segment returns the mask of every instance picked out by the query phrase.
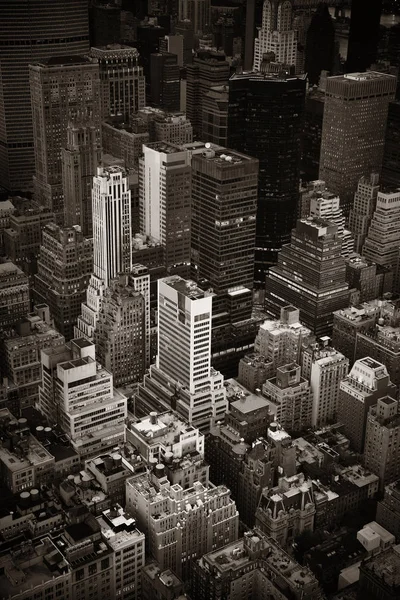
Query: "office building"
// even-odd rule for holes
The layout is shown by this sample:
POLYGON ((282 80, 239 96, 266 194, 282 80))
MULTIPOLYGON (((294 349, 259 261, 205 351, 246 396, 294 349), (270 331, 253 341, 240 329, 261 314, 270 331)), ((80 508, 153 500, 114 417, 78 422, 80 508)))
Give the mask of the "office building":
POLYGON ((2 348, 3 375, 7 375, 18 389, 19 403, 21 409, 31 406, 35 406, 38 400, 38 390, 41 379, 41 349, 58 346, 64 343, 65 339, 54 327, 50 318, 49 308, 45 305, 37 305, 33 313, 29 313, 16 325, 16 329, 4 338, 2 348))
POLYGON ((297 32, 293 28, 293 18, 292 14, 293 8, 291 1, 283 1, 269 0, 263 3, 262 24, 254 43, 254 54, 253 69, 260 72, 263 59, 263 55, 273 53, 277 63, 290 66, 295 66, 297 57, 297 32))
POLYGON ((14 214, 15 210, 15 206, 11 200, 0 201, 0 251, 4 256, 4 231, 9 227, 10 223, 10 217, 14 214))
POLYGON ((174 572, 169 569, 162 570, 156 562, 150 560, 142 569, 142 600, 153 600, 155 597, 158 600, 169 600, 181 597, 184 592, 184 585, 181 579, 176 576, 174 572))
POLYGON ((375 209, 376 209, 377 197, 380 188, 379 183, 379 173, 372 173, 367 177, 361 177, 357 186, 357 190, 354 195, 353 205, 349 214, 349 228, 353 235, 354 239, 354 251, 361 255, 375 209))
POLYGON ((36 302, 48 305, 56 328, 69 341, 74 335, 74 330, 80 311, 81 304, 84 300, 93 266, 93 242, 91 238, 85 238, 78 226, 62 229, 53 223, 49 223, 43 230, 42 239, 37 264, 37 273, 34 278, 34 287, 33 294, 36 302))
POLYGON ((383 397, 378 399, 377 404, 371 407, 367 418, 365 444, 364 451, 364 463, 367 469, 379 476, 381 490, 383 491, 386 485, 400 478, 400 463, 399 459, 400 453, 400 423, 398 405, 398 401, 390 397, 383 397))
POLYGON ((244 537, 230 544, 206 554, 194 564, 191 588, 191 597, 195 600, 201 600, 206 597, 212 600, 221 600, 226 595, 242 600, 249 598, 278 597, 284 600, 291 598, 298 600, 304 595, 311 600, 319 600, 323 597, 317 579, 310 570, 294 561, 281 547, 277 542, 263 533, 259 528, 245 532, 244 537), (284 564, 286 568, 283 573, 280 566, 284 564))
POLYGON ((29 283, 28 278, 21 269, 11 262, 5 262, 0 264, 0 328, 5 330, 10 329, 15 326, 18 321, 25 316, 30 310, 29 283))
POLYGON ((190 144, 193 140, 193 129, 191 124, 184 113, 161 113, 156 116, 154 122, 154 141, 165 142, 177 145, 190 144))
POLYGON ((148 129, 147 125, 139 118, 131 118, 128 124, 123 121, 119 118, 111 118, 102 122, 102 140, 103 150, 110 155, 123 160, 124 167, 129 170, 137 169, 139 158, 142 152, 142 145, 150 141, 148 129))
POLYGON ((150 94, 151 104, 156 107, 172 112, 180 110, 180 68, 178 64, 178 58, 176 54, 164 52, 150 54, 150 94))
POLYGON ((312 415, 311 420, 312 426, 317 427, 324 426, 331 422, 334 422, 337 417, 339 404, 340 388, 340 383, 343 378, 347 376, 349 367, 349 360, 342 354, 328 344, 328 340, 324 340, 321 344, 311 344, 302 352, 302 375, 310 381, 312 400, 312 415))
POLYGON ((280 308, 290 303, 300 309, 300 320, 317 336, 330 334, 333 322, 332 312, 348 305, 349 298, 348 285, 345 280, 345 264, 341 254, 342 242, 339 235, 337 226, 327 221, 310 218, 298 220, 296 228, 292 233, 292 239, 290 244, 284 245, 278 256, 278 265, 270 269, 266 279, 266 287, 265 308, 267 313, 275 317, 279 314, 280 308))
POLYGON ((399 148, 400 134, 400 101, 389 102, 387 123, 385 136, 384 147, 383 161, 381 178, 383 187, 388 188, 396 189, 400 187, 400 152, 399 148))
POLYGON ((327 5, 320 3, 312 17, 306 34, 305 57, 305 72, 307 72, 310 85, 318 85, 322 71, 327 71, 332 74, 334 69, 335 45, 335 27, 327 5))
POLYGON ((301 367, 295 363, 290 363, 285 365, 278 367, 275 377, 267 380, 263 386, 263 394, 270 403, 270 409, 274 417, 274 421, 278 422, 286 431, 293 432, 300 432, 310 427, 312 419, 313 398, 308 380, 301 376, 301 367))
POLYGON ((398 322, 396 327, 383 320, 378 319, 375 323, 375 329, 367 330, 358 333, 355 343, 355 358, 358 359, 364 356, 369 356, 385 365, 392 381, 396 386, 400 386, 400 341, 399 337, 400 329, 398 322))
POLYGON ((215 294, 222 294, 245 287, 252 290, 254 270, 254 254, 257 202, 258 164, 257 160, 234 151, 208 144, 204 152, 193 156, 191 161, 192 173, 191 263, 191 275, 197 281, 206 280, 215 294))
POLYGON ((223 85, 210 88, 203 98, 203 116, 202 121, 203 135, 203 139, 211 143, 225 147, 227 146, 228 124, 228 116, 229 90, 227 85, 223 85))
POLYGON ((326 189, 326 185, 324 181, 320 180, 314 180, 304 184, 302 183, 300 189, 300 198, 298 210, 298 214, 299 218, 307 218, 310 216, 311 204, 311 199, 317 199, 326 189))
POLYGON ((362 562, 360 566, 360 575, 358 587, 358 598, 367 597, 373 600, 394 600, 400 593, 400 544, 393 546, 385 551, 369 557, 362 562))
POLYGON ((191 23, 195 34, 205 33, 211 24, 210 16, 211 18, 211 4, 210 0, 179 0, 179 14, 178 12, 179 21, 189 20, 191 23))
POLYGON ((349 439, 354 450, 360 454, 364 451, 365 436, 369 409, 380 399, 389 396, 395 397, 396 391, 395 385, 391 381, 386 366, 371 358, 367 357, 356 360, 349 374, 340 384, 340 395, 338 411, 338 419, 344 426, 344 433, 349 439))
POLYGON ((90 40, 90 45, 93 47, 111 45, 119 41, 120 37, 121 21, 121 7, 114 2, 104 3, 100 0, 92 0, 89 5, 90 40))
POLYGON ((183 66, 185 66, 192 63, 194 43, 194 29, 193 25, 191 21, 187 19, 183 20, 178 20, 175 26, 175 35, 181 35, 183 38, 183 66))
POLYGON ((328 190, 324 190, 317 196, 312 197, 310 200, 310 211, 309 216, 328 221, 338 226, 338 233, 342 240, 342 256, 346 258, 353 252, 354 241, 351 232, 345 228, 345 218, 342 210, 340 207, 340 200, 338 196, 329 192, 328 190))
POLYGON ((303 124, 305 89, 306 79, 287 75, 255 73, 245 73, 232 76, 229 83, 228 147, 247 154, 259 160, 259 183, 256 228, 255 280, 259 286, 264 281, 266 269, 276 263, 278 252, 282 246, 290 241, 290 233, 295 223, 299 196, 301 147, 300 141, 303 124))
POLYGON ((80 0, 50 1, 45 4, 40 0, 34 0, 28 4, 23 0, 16 0, 11 4, 4 0, 1 4, 2 25, 0 35, 1 72, 0 99, 0 120, 2 124, 0 131, 0 185, 12 192, 32 189, 32 177, 34 173, 34 138, 29 81, 29 65, 53 56, 65 55, 67 56, 85 54, 89 49, 89 30, 87 5, 80 0))
POLYGON ((64 215, 64 205, 62 183, 62 166, 61 153, 67 142, 67 129, 70 119, 80 115, 92 119, 96 130, 96 135, 100 140, 100 85, 98 64, 92 63, 88 57, 71 56, 67 57, 57 56, 30 66, 30 78, 35 158, 35 170, 34 187, 35 199, 54 212, 56 219, 62 222, 64 215))
POLYGON ((147 100, 150 96, 149 91, 150 77, 150 58, 151 54, 159 52, 159 47, 160 41, 168 32, 163 23, 161 24, 159 17, 148 17, 136 27, 136 41, 135 43, 138 50, 143 68, 143 73, 145 77, 146 91, 145 89, 147 100))
MULTIPOLYGON (((230 67, 223 52, 218 52, 214 50, 198 50, 191 64, 187 65, 187 85, 186 114, 192 124, 195 138, 207 142, 208 140, 203 131, 203 105, 204 99, 210 89, 214 87, 227 85, 230 74, 230 67)), ((245 150, 242 148, 237 148, 237 150, 245 150)))
POLYGON ((145 299, 130 283, 128 275, 121 275, 118 279, 110 281, 110 285, 104 293, 94 335, 97 355, 100 364, 113 374, 115 387, 121 387, 142 381, 146 365, 146 351, 145 316, 146 312, 145 299))
POLYGON ((124 424, 127 413, 127 399, 113 387, 113 376, 97 363, 94 345, 85 339, 73 339, 68 346, 60 346, 53 349, 42 350, 42 382, 39 388, 39 400, 38 407, 44 416, 48 418, 55 413, 59 425, 69 437, 73 447, 82 458, 89 458, 111 449, 124 441, 124 424))
POLYGON ((35 201, 17 197, 13 197, 13 203, 14 209, 13 214, 9 217, 8 228, 4 230, 4 246, 5 254, 11 261, 22 269, 30 278, 30 282, 32 285, 32 277, 37 273, 37 260, 42 240, 42 231, 45 226, 54 220, 54 216, 52 212, 40 205, 35 201))
POLYGON ((136 48, 113 43, 105 47, 91 47, 90 54, 98 65, 100 77, 101 120, 114 116, 122 116, 126 122, 139 110, 145 106, 145 78, 143 72, 143 68, 139 63, 139 54, 136 48))
POLYGON ((353 197, 360 179, 365 173, 380 172, 382 165, 386 124, 389 102, 394 99, 396 87, 396 76, 376 72, 354 73, 327 78, 319 177, 325 181, 330 191, 339 196, 346 217, 352 206, 353 197))
POLYGON ((350 29, 347 55, 346 68, 347 72, 364 72, 376 62, 380 35, 380 22, 383 4, 382 0, 369 1, 365 2, 361 0, 353 0, 351 7, 350 29))
POLYGON ((181 386, 186 393, 186 397, 179 397, 176 402, 177 411, 191 423, 205 425, 211 417, 220 418, 226 410, 226 394, 223 384, 223 377, 211 367, 211 335, 212 299, 198 288, 193 282, 175 276, 158 281, 158 350, 156 368, 181 386))
POLYGON ((290 363, 299 363, 301 348, 311 340, 311 331, 299 322, 299 310, 292 306, 288 306, 281 309, 280 320, 266 320, 260 326, 254 344, 254 353, 247 354, 240 360, 238 381, 253 392, 262 387, 266 380, 275 375, 277 368, 290 363))
POLYGON ((184 36, 181 34, 176 34, 174 35, 167 35, 162 39, 160 39, 160 44, 159 49, 161 53, 169 53, 173 54, 177 56, 177 63, 179 67, 184 67, 184 62, 183 58, 184 54, 184 36))
POLYGON ((376 264, 390 269, 395 271, 397 267, 398 255, 398 249, 400 245, 400 191, 388 192, 380 191, 377 196, 376 208, 371 220, 370 226, 363 247, 363 256, 376 264))
POLYGON ((82 232, 85 237, 92 237, 93 233, 92 214, 92 183, 101 159, 101 151, 96 124, 86 119, 81 121, 79 118, 68 123, 66 145, 61 149, 62 171, 62 183, 64 199, 64 223, 66 227, 80 226, 82 232))
POLYGON ((189 265, 190 261, 191 179, 191 172, 188 152, 172 144, 160 142, 143 145, 143 154, 139 161, 139 192, 140 214, 140 229, 141 233, 162 244, 165 252, 165 266, 169 268, 179 265, 189 265))
MULTIPOLYGON (((313 181, 317 180, 319 175, 321 146, 324 111, 325 93, 319 88, 313 87, 308 90, 305 98, 304 121, 304 127, 301 140, 301 149, 302 153, 301 160, 301 175, 304 182, 313 181)), ((300 215, 304 217, 309 215, 300 215)))
POLYGON ((382 526, 394 534, 397 540, 399 539, 400 535, 400 479, 392 483, 385 486, 384 494, 382 499, 378 501, 377 508, 376 521, 382 526))
POLYGON ((190 577, 192 563, 214 547, 220 547, 238 538, 238 514, 235 503, 231 498, 229 490, 224 486, 205 485, 196 480, 190 488, 184 489, 178 484, 171 485, 164 471, 163 465, 158 464, 148 473, 131 478, 126 481, 126 510, 137 519, 138 526, 145 534, 148 544, 148 551, 157 562, 161 569, 171 569, 186 582, 190 577), (160 515, 160 507, 164 508, 160 515))
POLYGON ((117 166, 99 167, 96 175, 93 179, 92 202, 93 216, 93 271, 87 291, 86 302, 82 304, 82 313, 78 318, 75 330, 75 337, 86 337, 92 340, 104 291, 109 285, 111 280, 116 278, 121 273, 129 273, 132 266, 131 200, 131 194, 125 169, 117 166))
POLYGON ((372 263, 359 255, 352 253, 346 260, 346 280, 349 285, 350 290, 357 292, 357 301, 351 303, 355 305, 373 300, 391 292, 393 287, 393 272, 379 267, 374 263, 372 263))

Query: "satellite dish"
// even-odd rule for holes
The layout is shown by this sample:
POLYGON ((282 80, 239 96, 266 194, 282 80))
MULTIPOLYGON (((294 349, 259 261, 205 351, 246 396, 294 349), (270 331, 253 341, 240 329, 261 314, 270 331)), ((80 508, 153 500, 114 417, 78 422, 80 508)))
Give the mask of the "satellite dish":
POLYGON ((211 145, 210 143, 206 143, 205 146, 206 149, 210 149, 211 145))

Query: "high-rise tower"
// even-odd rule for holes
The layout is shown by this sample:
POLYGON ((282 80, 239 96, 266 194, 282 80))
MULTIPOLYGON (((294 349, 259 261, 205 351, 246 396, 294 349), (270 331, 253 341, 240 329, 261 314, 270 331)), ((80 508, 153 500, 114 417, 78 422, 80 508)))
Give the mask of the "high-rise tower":
POLYGON ((380 172, 382 166, 385 131, 389 102, 394 99, 396 87, 396 77, 378 72, 356 73, 327 78, 321 150, 319 178, 325 181, 330 191, 339 195, 344 212, 348 215, 359 179, 367 172, 380 172))
POLYGON ((295 224, 299 194, 300 172, 300 139, 303 125, 303 121, 306 81, 304 77, 298 77, 282 74, 245 73, 232 76, 229 82, 228 136, 228 147, 259 159, 259 180, 256 231, 255 281, 263 283, 267 267, 276 263, 278 252, 282 245, 290 241, 290 233, 295 224))
POLYGON ((28 0, 12 0, 0 0, 1 23, 0 32, 0 185, 11 191, 32 189, 32 177, 34 173, 34 134, 32 124, 31 102, 29 82, 29 65, 53 56, 85 54, 89 49, 88 4, 86 0, 28 0))
POLYGON ((70 122, 67 129, 67 144, 62 150, 62 176, 64 200, 64 222, 66 227, 71 227, 75 225, 79 225, 84 236, 92 237, 92 183, 101 159, 101 152, 96 125, 92 121, 86 122, 79 119, 70 122))
POLYGON ((254 70, 260 71, 263 55, 272 52, 275 56, 275 61, 284 65, 296 66, 297 44, 297 33, 292 27, 292 4, 291 0, 265 0, 263 7, 262 25, 258 32, 258 36, 255 40, 254 49, 254 61, 253 66, 254 70))
POLYGON ((92 339, 98 316, 104 291, 109 285, 111 280, 116 278, 121 273, 129 273, 132 265, 131 218, 131 194, 126 173, 122 167, 113 166, 105 168, 99 166, 97 174, 93 179, 92 203, 93 209, 93 274, 89 283, 86 302, 82 304, 82 313, 78 320, 75 330, 75 336, 92 339))
POLYGON ((334 63, 335 45, 335 28, 329 12, 328 5, 320 3, 312 18, 306 37, 305 70, 308 75, 310 85, 318 85, 321 73, 324 70, 332 73, 334 63))
POLYGON ((369 68, 372 64, 376 62, 380 30, 380 21, 382 10, 383 0, 352 0, 351 5, 351 14, 349 38, 347 58, 346 66, 347 72, 362 72, 369 68))
POLYGON ((356 192, 354 196, 353 208, 350 210, 349 219, 349 227, 354 237, 354 252, 361 254, 376 205, 379 188, 379 174, 375 173, 371 173, 369 177, 363 177, 359 180, 356 192))
POLYGON ((72 118, 82 117, 86 119, 91 119, 95 127, 97 139, 100 140, 100 85, 98 65, 92 62, 86 57, 72 56, 74 57, 54 57, 46 61, 30 66, 30 77, 35 156, 35 168, 34 189, 36 200, 53 211, 57 220, 62 221, 64 217, 64 204, 62 184, 62 148, 66 147, 68 124, 72 118))
POLYGON ((290 244, 284 245, 278 256, 278 264, 270 269, 266 281, 266 292, 265 307, 268 313, 275 317, 279 316, 280 308, 290 303, 299 308, 301 321, 317 336, 331 334, 333 319, 332 311, 348 306, 349 298, 348 285, 345 280, 345 263, 341 253, 342 241, 338 232, 338 227, 331 222, 313 218, 299 220, 296 227, 293 231, 290 244))

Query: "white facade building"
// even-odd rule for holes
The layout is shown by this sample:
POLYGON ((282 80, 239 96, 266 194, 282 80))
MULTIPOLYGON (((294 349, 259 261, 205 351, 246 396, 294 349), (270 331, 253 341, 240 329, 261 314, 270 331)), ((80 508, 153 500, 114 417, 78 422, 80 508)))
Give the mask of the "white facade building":
POLYGON ((93 246, 94 258, 93 273, 88 286, 86 302, 82 306, 82 314, 78 318, 75 330, 75 337, 84 336, 92 341, 101 305, 104 289, 108 287, 111 280, 117 277, 121 273, 129 273, 132 266, 131 205, 131 194, 127 175, 124 168, 117 166, 105 167, 99 167, 97 174, 93 179, 92 200, 93 224, 93 246))
POLYGON ((194 282, 185 280, 177 275, 158 281, 158 351, 156 365, 157 369, 177 383, 180 390, 176 410, 197 427, 203 428, 208 424, 211 417, 222 417, 228 408, 223 376, 211 367, 211 339, 212 297, 205 294, 194 282))
POLYGON ((342 210, 340 207, 340 199, 338 195, 333 194, 326 190, 314 197, 310 199, 310 214, 309 216, 333 222, 338 226, 338 233, 342 239, 342 256, 347 258, 353 252, 354 240, 351 232, 345 228, 345 218, 342 210))
POLYGON ((254 51, 254 61, 253 70, 260 71, 261 65, 263 58, 263 54, 273 52, 275 56, 275 62, 287 65, 296 65, 297 53, 297 32, 293 29, 292 20, 292 4, 290 0, 277 1, 275 0, 265 0, 263 8, 262 26, 258 31, 258 36, 255 40, 254 51))

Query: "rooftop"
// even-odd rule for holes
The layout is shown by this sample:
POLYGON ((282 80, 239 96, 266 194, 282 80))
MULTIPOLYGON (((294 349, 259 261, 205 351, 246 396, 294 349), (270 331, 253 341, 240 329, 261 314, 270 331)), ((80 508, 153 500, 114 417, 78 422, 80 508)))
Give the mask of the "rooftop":
POLYGON ((392 547, 388 550, 368 559, 363 565, 364 569, 372 572, 373 576, 383 580, 385 585, 393 587, 393 592, 400 587, 400 544, 397 545, 392 547))
POLYGON ((199 288, 195 282, 191 280, 187 280, 177 275, 175 276, 167 277, 162 280, 163 282, 173 289, 182 294, 191 300, 196 300, 201 299, 205 297, 205 292, 199 288))
POLYGON ((183 151, 179 146, 163 141, 154 142, 143 144, 144 147, 151 149, 160 153, 171 154, 182 153, 183 151))
POLYGON ((192 432, 196 432, 200 435, 198 431, 193 426, 189 425, 184 421, 180 419, 176 413, 170 411, 157 415, 152 415, 143 418, 130 426, 131 431, 135 433, 148 443, 154 442, 166 446, 170 446, 179 441, 180 436, 192 432))

